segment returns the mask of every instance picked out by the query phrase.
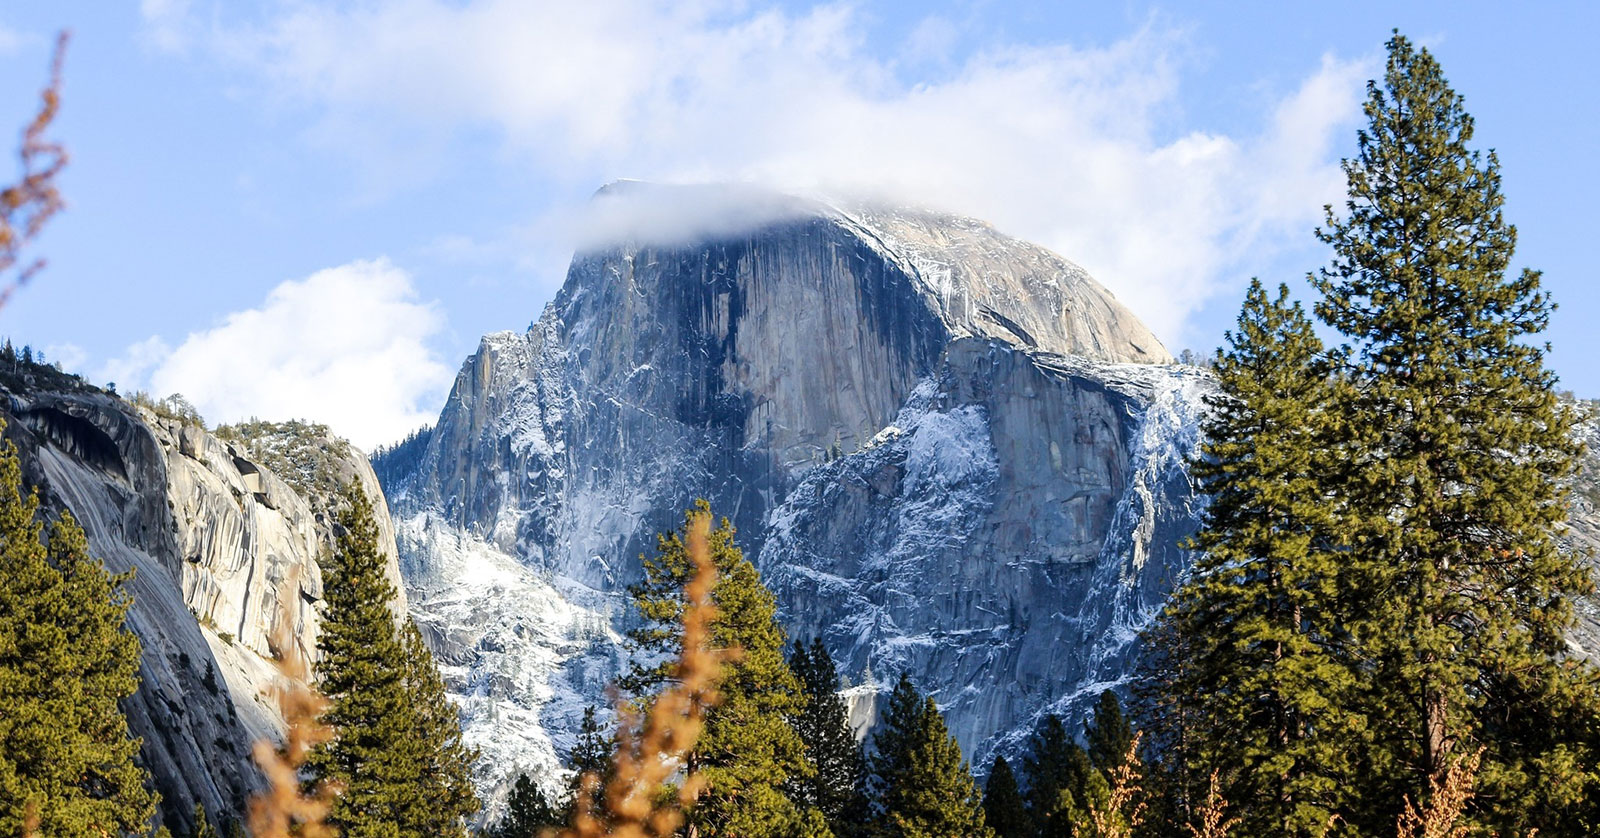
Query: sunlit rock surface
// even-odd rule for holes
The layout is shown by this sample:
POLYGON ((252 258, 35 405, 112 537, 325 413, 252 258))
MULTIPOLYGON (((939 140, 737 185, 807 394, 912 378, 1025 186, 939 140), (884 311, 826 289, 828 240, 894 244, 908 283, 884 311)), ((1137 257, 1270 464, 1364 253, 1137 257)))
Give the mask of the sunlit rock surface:
POLYGON ((1179 365, 1126 308, 1075 264, 972 219, 917 210, 839 207, 795 199, 753 227, 667 243, 642 236, 579 253, 559 294, 527 332, 490 334, 463 366, 435 428, 376 460, 401 532, 400 549, 414 615, 425 624, 465 709, 468 738, 484 750, 480 780, 501 780, 529 767, 545 778, 567 751, 584 704, 607 705, 604 686, 622 660, 616 638, 630 617, 623 589, 639 577, 638 559, 698 496, 737 524, 740 543, 778 593, 783 618, 797 635, 821 635, 839 659, 862 725, 871 720, 871 693, 907 669, 941 702, 968 753, 986 754, 1049 707, 1074 712, 1086 697, 1126 676, 1131 642, 1185 563, 1176 544, 1193 529, 1198 511, 1182 463, 1194 446, 1205 374, 1179 365))

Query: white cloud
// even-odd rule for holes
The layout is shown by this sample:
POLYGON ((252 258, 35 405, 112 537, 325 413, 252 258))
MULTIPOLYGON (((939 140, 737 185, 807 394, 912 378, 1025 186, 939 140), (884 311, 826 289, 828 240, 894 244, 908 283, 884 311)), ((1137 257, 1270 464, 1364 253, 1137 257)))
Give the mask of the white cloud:
POLYGON ((159 337, 137 344, 101 372, 103 377, 115 376, 125 392, 140 386, 159 396, 182 392, 212 422, 236 421, 254 416, 266 419, 305 418, 326 423, 364 449, 396 439, 434 418, 452 374, 428 347, 428 339, 441 329, 442 318, 432 305, 418 302, 408 274, 381 259, 355 262, 277 285, 259 307, 229 314, 214 328, 190 334, 170 353, 159 337))
POLYGON ((953 22, 942 15, 931 15, 920 20, 907 36, 900 52, 902 60, 915 64, 928 64, 943 65, 948 62, 951 53, 960 39, 961 29, 953 22))
POLYGON ((811 210, 806 200, 747 185, 730 183, 683 185, 666 188, 651 185, 641 188, 629 181, 610 184, 580 210, 552 223, 562 226, 558 233, 581 252, 624 241, 666 246, 723 237, 789 218, 800 217, 811 210))
POLYGON ((65 371, 77 373, 81 372, 88 357, 86 351, 79 345, 69 342, 46 345, 44 350, 52 363, 59 364, 65 371))
MULTIPOLYGON (((308 136, 380 171, 426 171, 429 167, 388 164, 449 147, 449 137, 487 130, 502 140, 508 159, 526 162, 557 184, 589 187, 622 175, 675 182, 735 180, 837 194, 866 192, 985 217, 1004 230, 1041 242, 1089 268, 1170 341, 1178 336, 1186 316, 1236 281, 1241 262, 1283 229, 1302 234, 1340 190, 1329 137, 1355 117, 1366 65, 1329 59, 1283 102, 1263 108, 1265 127, 1237 136, 1176 129, 1184 38, 1151 25, 1103 48, 991 44, 917 84, 902 82, 894 60, 870 52, 858 13, 848 5, 822 5, 798 14, 732 0, 593 0, 583 3, 528 3, 521 0, 393 0, 335 7, 286 4, 264 21, 213 28, 214 48, 283 97, 308 105, 320 116, 308 136)), ((908 51, 936 54, 950 46, 950 30, 931 18, 909 38, 908 51)))
POLYGON ((122 392, 130 393, 147 388, 150 372, 172 353, 170 347, 160 336, 153 336, 131 345, 119 357, 111 359, 100 367, 94 378, 114 385, 122 392))

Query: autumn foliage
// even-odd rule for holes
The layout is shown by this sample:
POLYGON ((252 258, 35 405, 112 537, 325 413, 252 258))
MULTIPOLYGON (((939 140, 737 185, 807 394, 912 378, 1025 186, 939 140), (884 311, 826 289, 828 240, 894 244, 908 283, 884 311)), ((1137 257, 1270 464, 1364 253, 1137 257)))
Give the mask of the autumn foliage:
POLYGON ((717 612, 711 596, 718 574, 708 546, 710 515, 693 516, 688 529, 687 551, 696 570, 685 590, 685 607, 682 613, 682 650, 674 668, 674 683, 660 693, 645 711, 636 711, 622 704, 614 772, 606 784, 603 805, 593 806, 600 779, 591 775, 583 778, 573 826, 561 834, 563 838, 669 838, 684 825, 684 809, 691 805, 703 789, 704 777, 693 771, 682 777, 683 760, 703 731, 706 710, 718 703, 717 687, 727 653, 709 648, 710 629, 717 612), (668 784, 677 778, 676 790, 668 784))
POLYGON ((42 258, 34 258, 25 262, 22 251, 42 230, 45 225, 64 205, 56 184, 57 177, 69 159, 62 144, 45 136, 59 110, 63 61, 69 33, 62 32, 58 37, 52 61, 49 82, 42 92, 39 111, 24 129, 20 151, 21 173, 17 182, 0 190, 0 277, 8 277, 0 288, 0 308, 46 264, 42 258))
POLYGON ((254 756, 268 782, 268 788, 251 801, 249 816, 250 831, 254 838, 334 838, 336 831, 324 823, 331 807, 334 790, 325 784, 308 795, 301 788, 300 771, 312 749, 331 738, 333 732, 318 721, 327 705, 326 700, 310 687, 310 669, 291 634, 293 619, 287 599, 282 607, 274 633, 273 647, 279 651, 279 663, 284 679, 277 689, 277 699, 286 724, 285 740, 281 747, 266 741, 256 742, 254 756))

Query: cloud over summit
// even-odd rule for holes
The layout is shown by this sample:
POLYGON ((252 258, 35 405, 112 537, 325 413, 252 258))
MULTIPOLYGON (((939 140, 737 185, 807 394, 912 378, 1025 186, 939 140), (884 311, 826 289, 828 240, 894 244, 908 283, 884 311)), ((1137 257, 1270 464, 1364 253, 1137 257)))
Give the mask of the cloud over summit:
MULTIPOLYGON (((503 221, 530 230, 497 245, 492 230, 440 230, 455 252, 496 254, 515 247, 518 269, 560 278, 572 249, 592 246, 613 227, 677 238, 730 223, 719 201, 700 200, 663 215, 585 207, 596 186, 626 177, 665 183, 748 183, 797 192, 918 204, 986 219, 1004 232, 1041 243, 1086 268, 1123 300, 1169 345, 1184 346, 1187 319, 1215 298, 1236 288, 1267 252, 1304 236, 1343 190, 1332 142, 1355 121, 1368 64, 1326 57, 1288 95, 1261 100, 1255 127, 1225 133, 1185 123, 1180 92, 1193 57, 1185 35, 1155 21, 1099 46, 969 39, 960 24, 935 15, 913 25, 899 45, 873 41, 868 13, 846 3, 794 8, 726 0, 530 3, 523 0, 385 0, 332 4, 281 3, 245 16, 179 0, 145 0, 148 24, 156 43, 227 66, 240 85, 303 123, 301 139, 317 153, 343 157, 361 181, 389 184, 395 202, 459 167, 516 173, 542 190, 528 195, 527 217, 503 221)), ((365 409, 388 411, 381 425, 402 431, 423 415, 410 393, 404 384, 365 409)), ((232 406, 267 403, 237 381, 224 387, 218 374, 210 378, 232 406)), ((500 327, 521 325, 537 312, 512 313, 500 327)), ((430 374, 434 402, 448 377, 430 374)), ((411 371, 396 369, 385 377, 412 382, 411 371)))
POLYGON ((746 181, 780 188, 882 197, 983 217, 1009 233, 1038 241, 1083 264, 1169 340, 1178 337, 1187 316, 1235 280, 1240 255, 1269 244, 1266 233, 1304 232, 1343 185, 1329 152, 1331 136, 1357 116, 1364 64, 1328 59, 1284 100, 1263 107, 1264 127, 1251 136, 1171 128, 1187 50, 1183 36, 1151 23, 1108 45, 988 43, 957 56, 955 25, 930 16, 890 55, 869 43, 864 15, 852 5, 823 4, 796 12, 758 3, 603 0, 579 4, 537 4, 511 0, 395 0, 328 7, 288 4, 264 18, 209 30, 220 55, 278 96, 307 108, 318 125, 309 134, 371 165, 415 155, 418 144, 449 149, 452 136, 476 132, 494 136, 505 158, 491 165, 526 166, 575 195, 622 176, 667 182, 746 181), (903 79, 909 64, 936 68, 917 82, 903 79))

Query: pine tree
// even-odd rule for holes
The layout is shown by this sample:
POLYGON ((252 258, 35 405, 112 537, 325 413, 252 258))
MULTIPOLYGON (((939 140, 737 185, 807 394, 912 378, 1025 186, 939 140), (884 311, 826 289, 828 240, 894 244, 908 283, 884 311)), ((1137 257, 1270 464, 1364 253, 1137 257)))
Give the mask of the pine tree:
POLYGON ((127 722, 117 704, 137 690, 140 642, 123 624, 132 600, 125 588, 132 574, 110 576, 101 562, 90 557, 84 533, 67 512, 52 526, 48 545, 42 542, 36 493, 22 493, 21 470, 15 447, 7 440, 0 447, 0 709, 0 834, 19 834, 29 813, 38 818, 35 834, 43 838, 97 834, 148 834, 156 803, 145 772, 135 761, 140 742, 129 737, 127 722))
POLYGON ((596 706, 586 706, 568 762, 577 777, 589 772, 601 778, 610 773, 614 743, 598 720, 596 706))
POLYGON ((507 802, 507 810, 499 824, 490 834, 495 838, 537 838, 564 825, 564 819, 550 803, 539 785, 525 774, 520 774, 514 783, 507 802))
POLYGON ((1121 701, 1113 691, 1104 690, 1098 700, 1092 721, 1086 721, 1084 725, 1087 754, 1092 765, 1104 774, 1122 765, 1134 741, 1134 732, 1122 709, 1121 701))
MULTIPOLYGON (((801 687, 784 658, 785 635, 776 618, 776 602, 734 542, 734 527, 725 519, 710 533, 709 547, 719 575, 711 596, 718 611, 710 632, 716 648, 739 649, 737 657, 724 665, 719 703, 707 712, 703 731, 687 758, 687 770, 701 772, 707 784, 688 814, 690 827, 702 836, 738 836, 744 838, 790 835, 806 823, 806 814, 782 792, 790 782, 813 772, 800 739, 788 721, 802 707, 801 687)), ((681 638, 677 628, 683 606, 683 590, 693 570, 684 542, 689 528, 698 516, 711 517, 709 504, 701 499, 687 513, 683 530, 658 537, 658 556, 643 560, 646 579, 629 591, 643 619, 643 625, 628 633, 637 663, 620 684, 644 704, 666 681, 681 638)))
POLYGON ((869 761, 874 795, 871 833, 878 838, 989 838, 994 834, 985 823, 982 799, 955 738, 951 736, 934 701, 919 694, 906 673, 902 673, 873 737, 874 751, 869 761))
POLYGON ((1132 710, 1143 735, 1146 800, 1151 809, 1140 835, 1149 838, 1164 838, 1169 833, 1183 833, 1197 802, 1203 800, 1206 789, 1199 786, 1196 775, 1189 767, 1197 762, 1193 745, 1197 704, 1194 696, 1181 694, 1174 685, 1193 677, 1196 643, 1179 633, 1165 610, 1141 635, 1143 649, 1135 675, 1132 710))
POLYGON ((325 566, 324 594, 327 608, 318 643, 323 656, 319 666, 320 690, 331 702, 321 721, 333 731, 333 739, 315 750, 309 761, 312 777, 341 787, 329 821, 346 838, 362 838, 411 834, 402 825, 417 817, 417 811, 427 803, 421 793, 421 770, 414 742, 415 725, 406 686, 406 657, 390 605, 397 593, 384 574, 377 529, 369 503, 359 488, 351 488, 339 513, 337 543, 325 566))
POLYGON ((1030 817, 1041 836, 1069 838, 1078 834, 1086 826, 1089 804, 1109 793, 1103 778, 1092 764, 1087 753, 1070 737, 1060 716, 1050 715, 1043 720, 1030 741, 1030 752, 1024 760, 1024 774, 1027 786, 1027 798, 1030 817))
POLYGON ((1483 747, 1479 795, 1469 817, 1508 834, 1539 826, 1541 836, 1576 829, 1561 815, 1600 797, 1588 755, 1549 731, 1569 730, 1594 713, 1592 674, 1563 659, 1573 597, 1592 588, 1584 572, 1550 537, 1565 516, 1563 479, 1572 472, 1578 447, 1571 437, 1572 413, 1559 405, 1538 336, 1553 309, 1535 270, 1508 273, 1517 233, 1505 220, 1498 158, 1470 148, 1475 125, 1431 54, 1397 34, 1389 41, 1384 79, 1370 83, 1357 156, 1344 162, 1349 194, 1342 218, 1331 209, 1319 237, 1335 251, 1331 264, 1312 279, 1322 296, 1316 313, 1350 342, 1348 372, 1357 394, 1342 410, 1348 423, 1340 490, 1350 505, 1351 571, 1363 611, 1351 625, 1366 676, 1361 704, 1373 727, 1363 767, 1365 796, 1353 817, 1369 830, 1391 825, 1402 798, 1421 799, 1455 762, 1483 747))
POLYGON ((370 503, 358 486, 348 488, 338 519, 337 546, 327 561, 324 591, 327 609, 318 643, 323 655, 319 668, 320 688, 331 702, 321 721, 334 732, 333 739, 314 750, 308 763, 312 780, 334 782, 341 789, 329 820, 344 837, 465 835, 465 820, 477 807, 466 772, 473 755, 461 747, 456 719, 431 660, 414 628, 402 635, 391 607, 397 593, 384 573, 384 560, 370 503))
POLYGON ((466 819, 478 810, 479 804, 471 778, 471 768, 479 754, 462 743, 459 713, 449 698, 435 662, 415 624, 407 619, 402 634, 406 665, 406 686, 414 724, 413 739, 420 760, 423 794, 428 803, 418 814, 419 833, 428 836, 465 835, 466 819))
MULTIPOLYGON (((1326 476, 1337 468, 1329 442, 1337 383, 1322 366, 1323 348, 1308 318, 1282 286, 1273 300, 1258 281, 1251 282, 1237 325, 1213 363, 1221 394, 1211 399, 1201 454, 1191 470, 1210 501, 1202 528, 1189 546, 1201 552, 1186 584, 1173 597, 1151 637, 1164 654, 1163 700, 1181 705, 1167 714, 1167 720, 1184 719, 1180 787, 1203 787, 1213 771, 1222 772, 1229 798, 1244 815, 1238 835, 1320 835, 1352 786, 1351 744, 1361 720, 1344 709, 1355 677, 1342 626, 1348 615, 1338 607, 1344 552, 1338 538, 1338 507, 1329 496, 1326 476)), ((1161 739, 1172 740, 1174 731, 1158 731, 1161 739)))
POLYGON ((799 806, 818 808, 834 835, 843 838, 858 832, 864 820, 865 808, 863 754, 848 723, 848 709, 838 690, 839 679, 834 662, 820 639, 814 639, 809 648, 797 642, 790 658, 790 666, 801 684, 804 701, 801 711, 793 718, 792 725, 807 750, 807 756, 815 770, 815 774, 792 779, 788 789, 790 798, 799 806))
POLYGON ((997 838, 1032 838, 1035 831, 1014 773, 1004 756, 997 756, 992 765, 984 788, 983 805, 986 823, 990 826, 997 838))
POLYGON ((573 772, 569 781, 567 801, 562 821, 568 827, 574 823, 575 808, 581 801, 582 786, 586 777, 591 776, 596 780, 589 799, 592 805, 605 799, 607 785, 613 771, 615 742, 598 721, 596 708, 591 705, 586 707, 575 739, 575 743, 568 757, 568 766, 573 772))
POLYGON ((1084 722, 1085 751, 1089 762, 1105 785, 1105 796, 1101 797, 1100 784, 1091 777, 1089 785, 1079 796, 1087 800, 1099 800, 1104 827, 1118 835, 1130 835, 1160 808, 1157 797, 1160 777, 1136 750, 1142 739, 1136 735, 1116 693, 1105 689, 1097 701, 1093 717, 1084 722), (1113 787, 1119 782, 1119 775, 1125 787, 1130 790, 1128 800, 1115 802, 1110 799, 1113 787))

